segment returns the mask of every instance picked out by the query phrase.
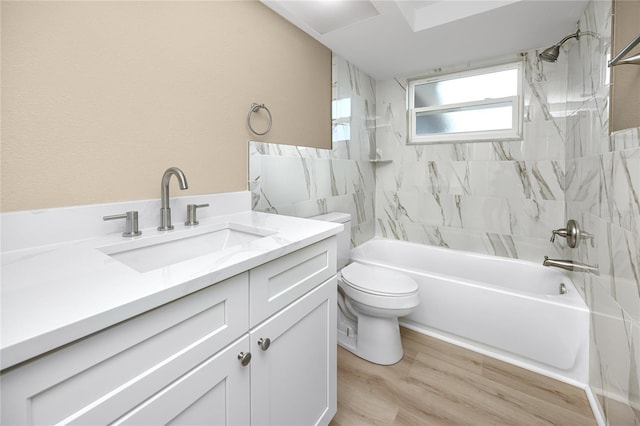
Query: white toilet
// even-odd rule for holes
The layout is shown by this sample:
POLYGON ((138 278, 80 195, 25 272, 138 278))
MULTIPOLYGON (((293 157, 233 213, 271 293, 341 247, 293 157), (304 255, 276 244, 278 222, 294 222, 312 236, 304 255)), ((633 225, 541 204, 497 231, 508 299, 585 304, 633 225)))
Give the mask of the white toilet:
POLYGON ((330 213, 310 218, 312 219, 343 223, 345 229, 338 236, 338 344, 360 357, 374 363, 385 365, 394 364, 402 359, 403 351, 397 317, 410 314, 419 304, 418 287, 417 283, 407 275, 381 267, 354 262, 349 265, 351 218, 349 213, 330 213))

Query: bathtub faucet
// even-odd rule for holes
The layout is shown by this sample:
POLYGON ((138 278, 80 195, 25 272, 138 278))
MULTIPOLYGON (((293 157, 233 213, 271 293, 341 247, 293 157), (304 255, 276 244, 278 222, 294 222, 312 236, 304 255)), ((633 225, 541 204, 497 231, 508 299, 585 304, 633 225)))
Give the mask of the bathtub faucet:
POLYGON ((549 259, 548 256, 544 256, 543 266, 552 267, 556 267, 575 272, 591 272, 596 275, 599 275, 599 270, 597 265, 593 266, 588 265, 575 261, 571 260, 549 259))

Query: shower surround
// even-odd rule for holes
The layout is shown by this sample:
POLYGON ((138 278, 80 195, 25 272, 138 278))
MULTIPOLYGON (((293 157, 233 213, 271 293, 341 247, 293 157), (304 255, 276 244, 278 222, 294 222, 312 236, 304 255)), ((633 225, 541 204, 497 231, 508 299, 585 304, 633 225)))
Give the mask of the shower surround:
MULTIPOLYGON (((396 79, 377 82, 377 147, 383 157, 393 159, 391 164, 378 166, 376 177, 376 235, 420 243, 540 262, 544 255, 555 257, 563 253, 564 241, 553 244, 549 241, 551 230, 564 226, 564 174, 565 128, 564 105, 566 89, 566 63, 545 69, 533 51, 523 55, 525 74, 523 139, 518 141, 415 145, 407 145, 406 79, 396 79)), ((473 63, 469 67, 444 70, 457 71, 479 66, 473 63)))
MULTIPOLYGON (((611 1, 591 1, 579 23, 580 30, 596 32, 599 37, 581 37, 578 42, 571 43, 567 52, 568 59, 566 173, 566 217, 576 219, 583 229, 596 235, 593 247, 589 244, 582 244, 576 249, 567 250, 567 256, 581 262, 599 266, 600 275, 573 273, 572 280, 583 290, 585 299, 591 311, 590 376, 589 382, 597 398, 607 422, 612 425, 640 425, 640 140, 638 128, 627 129, 609 136, 609 87, 607 59, 618 52, 610 52, 611 16, 611 1)), ((640 94, 640 86, 631 88, 640 94)))

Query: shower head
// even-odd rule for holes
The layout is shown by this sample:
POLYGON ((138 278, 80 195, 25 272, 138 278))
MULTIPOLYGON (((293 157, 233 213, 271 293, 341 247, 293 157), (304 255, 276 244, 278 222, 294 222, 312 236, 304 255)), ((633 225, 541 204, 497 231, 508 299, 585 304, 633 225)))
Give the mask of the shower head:
POLYGON ((579 40, 581 31, 578 29, 575 33, 564 37, 561 41, 554 45, 546 49, 538 55, 541 60, 549 62, 556 62, 560 52, 560 48, 568 39, 575 38, 579 40))
POLYGON ((541 59, 548 62, 556 62, 560 52, 560 46, 561 45, 557 44, 546 49, 538 55, 540 59, 541 59))

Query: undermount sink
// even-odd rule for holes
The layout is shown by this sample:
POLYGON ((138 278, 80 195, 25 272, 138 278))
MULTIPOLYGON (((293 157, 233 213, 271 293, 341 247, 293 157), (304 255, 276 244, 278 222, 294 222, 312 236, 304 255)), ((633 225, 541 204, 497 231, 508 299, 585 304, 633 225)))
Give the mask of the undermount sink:
POLYGON ((147 240, 137 240, 99 248, 104 253, 139 272, 146 272, 209 254, 213 254, 234 248, 245 246, 251 242, 274 234, 272 230, 244 226, 239 224, 228 223, 223 225, 202 231, 195 234, 190 230, 154 237, 147 240))

